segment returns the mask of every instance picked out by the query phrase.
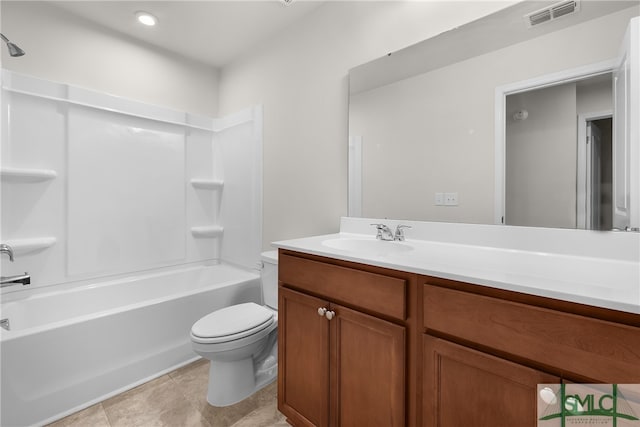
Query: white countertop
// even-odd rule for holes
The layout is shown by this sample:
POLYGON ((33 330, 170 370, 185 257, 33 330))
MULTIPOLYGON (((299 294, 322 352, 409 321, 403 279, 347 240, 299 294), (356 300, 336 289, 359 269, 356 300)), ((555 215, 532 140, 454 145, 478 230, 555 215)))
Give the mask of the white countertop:
MULTIPOLYGON (((475 239, 474 244, 465 244, 452 233, 451 242, 411 238, 408 230, 406 242, 380 242, 377 247, 385 248, 385 244, 405 245, 402 251, 384 250, 363 251, 338 249, 330 246, 335 239, 357 240, 361 243, 376 245, 375 229, 367 234, 350 232, 362 228, 363 221, 369 226, 371 220, 359 220, 359 227, 346 226, 343 218, 341 233, 274 242, 275 247, 327 257, 464 282, 633 313, 640 314, 640 262, 634 248, 638 236, 624 237, 622 256, 600 256, 596 247, 592 252, 583 248, 575 254, 565 246, 575 244, 585 245, 592 237, 576 234, 578 242, 565 230, 560 231, 565 242, 563 250, 552 252, 548 250, 540 251, 533 247, 521 248, 519 244, 496 246, 478 244, 480 239, 475 239)), ((530 229, 524 231, 501 228, 499 233, 532 233, 537 231, 542 234, 550 232, 530 229)), ((423 222, 402 221, 417 229, 423 228, 423 222)), ((398 221, 381 220, 393 228, 398 221)), ((620 237, 614 236, 616 247, 620 247, 620 237)), ((603 239, 602 234, 594 235, 593 239, 603 239)), ((434 224, 443 227, 458 227, 453 225, 434 224)), ((414 235, 422 237, 420 230, 415 230, 414 235)), ((469 225, 465 225, 465 233, 469 233, 469 225)), ((476 226, 484 228, 501 226, 476 226)), ((434 223, 428 223, 427 227, 433 227, 434 223)))

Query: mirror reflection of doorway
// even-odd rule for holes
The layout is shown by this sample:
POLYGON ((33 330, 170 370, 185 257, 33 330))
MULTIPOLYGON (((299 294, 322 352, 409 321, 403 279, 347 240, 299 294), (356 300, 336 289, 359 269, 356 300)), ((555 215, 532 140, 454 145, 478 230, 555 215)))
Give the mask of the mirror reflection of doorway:
MULTIPOLYGON (((584 209, 584 228, 598 230, 609 230, 613 228, 613 220, 612 216, 613 208, 612 202, 613 192, 612 146, 612 117, 585 121, 585 140, 578 143, 584 144, 586 153, 585 170, 584 176, 578 176, 578 180, 584 180, 585 188, 584 208, 578 205, 578 217, 582 216, 579 210, 584 209)), ((579 221, 578 227, 583 228, 579 221)))
POLYGON ((611 72, 576 80, 526 90, 506 96, 505 145, 505 223, 511 225, 562 228, 608 229, 612 228, 612 89, 612 77, 611 72))

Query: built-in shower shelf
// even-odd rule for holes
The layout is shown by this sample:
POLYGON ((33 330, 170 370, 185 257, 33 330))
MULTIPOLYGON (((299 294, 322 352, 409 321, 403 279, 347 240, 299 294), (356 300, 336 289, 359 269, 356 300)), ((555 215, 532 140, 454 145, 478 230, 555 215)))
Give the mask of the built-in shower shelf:
POLYGON ((57 171, 46 169, 35 169, 13 168, 4 168, 0 168, 0 174, 3 181, 8 182, 27 183, 51 180, 57 177, 57 171))
POLYGON ((191 179, 191 184, 194 188, 201 189, 215 190, 222 189, 224 184, 223 181, 218 180, 206 179, 191 179))
POLYGON ((223 234, 223 227, 219 226, 199 226, 195 227, 192 227, 191 230, 193 237, 198 238, 209 238, 218 237, 223 234))
POLYGON ((35 252, 46 249, 52 246, 56 243, 56 237, 41 237, 37 238, 17 239, 3 241, 12 248, 15 255, 19 255, 24 254, 35 252))

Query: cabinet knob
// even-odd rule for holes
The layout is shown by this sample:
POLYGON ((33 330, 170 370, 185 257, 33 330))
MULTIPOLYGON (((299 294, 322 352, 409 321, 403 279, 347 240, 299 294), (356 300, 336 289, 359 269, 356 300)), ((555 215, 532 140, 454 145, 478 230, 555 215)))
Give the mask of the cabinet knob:
POLYGON ((318 315, 322 317, 323 316, 324 316, 327 311, 327 309, 323 307, 321 307, 317 309, 318 315))
POLYGON ((328 320, 331 320, 334 316, 335 318, 335 312, 333 311, 326 311, 325 316, 328 320))

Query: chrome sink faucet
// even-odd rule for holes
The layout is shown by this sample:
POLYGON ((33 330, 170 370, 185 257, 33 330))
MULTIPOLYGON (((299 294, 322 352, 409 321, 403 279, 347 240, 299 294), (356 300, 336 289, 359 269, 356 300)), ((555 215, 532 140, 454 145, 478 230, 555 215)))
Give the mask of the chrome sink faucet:
POLYGON ((377 232, 376 239, 384 241, 405 241, 404 230, 406 228, 411 228, 410 226, 404 225, 398 225, 394 234, 392 231, 387 225, 383 224, 370 224, 377 228, 377 232))
POLYGON ((411 228, 411 226, 405 225, 397 225, 394 236, 394 240, 397 241, 403 241, 405 240, 404 229, 407 228, 411 228))
POLYGON ((381 224, 371 224, 371 225, 376 227, 377 231, 376 239, 384 241, 393 241, 394 239, 394 235, 390 228, 387 225, 379 223, 381 224))

